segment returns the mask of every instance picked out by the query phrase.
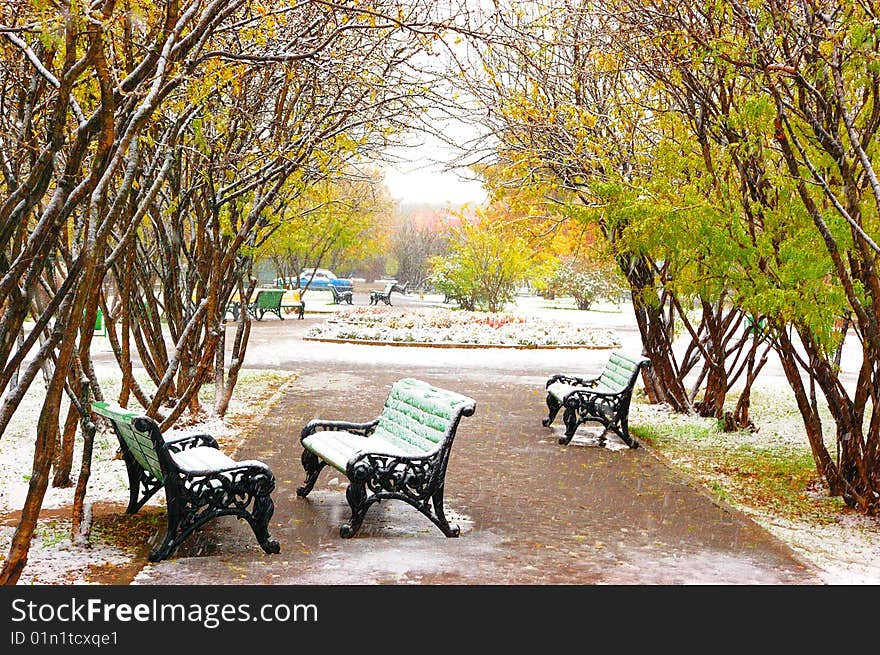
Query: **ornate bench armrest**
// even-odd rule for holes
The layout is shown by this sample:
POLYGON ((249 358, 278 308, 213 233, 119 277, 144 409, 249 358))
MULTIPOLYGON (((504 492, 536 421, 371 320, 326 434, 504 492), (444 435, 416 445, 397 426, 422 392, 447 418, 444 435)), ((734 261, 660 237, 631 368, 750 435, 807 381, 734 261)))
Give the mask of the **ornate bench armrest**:
POLYGON ((441 453, 413 455, 395 455, 378 452, 367 452, 356 455, 347 464, 346 475, 354 483, 366 483, 374 492, 380 489, 413 497, 426 497, 433 493, 435 474, 438 470, 437 463, 441 453))
POLYGON ((202 446, 207 446, 219 449, 219 444, 213 436, 205 434, 199 434, 195 435, 189 435, 168 439, 165 442, 170 452, 179 452, 186 449, 202 446))
POLYGON ((311 420, 303 429, 301 433, 301 440, 317 432, 324 430, 333 430, 346 431, 366 437, 372 434, 379 420, 378 418, 366 423, 357 423, 341 421, 334 421, 319 419, 311 420))
POLYGON ((616 392, 605 392, 595 391, 585 388, 583 389, 574 390, 567 395, 565 399, 566 404, 571 399, 576 398, 583 402, 587 402, 599 399, 618 399, 624 396, 628 390, 626 389, 616 392))
POLYGON ((549 378, 545 386, 547 387, 556 382, 560 382, 572 385, 588 387, 595 385, 599 378, 599 376, 588 378, 583 378, 561 374, 557 374, 549 378))

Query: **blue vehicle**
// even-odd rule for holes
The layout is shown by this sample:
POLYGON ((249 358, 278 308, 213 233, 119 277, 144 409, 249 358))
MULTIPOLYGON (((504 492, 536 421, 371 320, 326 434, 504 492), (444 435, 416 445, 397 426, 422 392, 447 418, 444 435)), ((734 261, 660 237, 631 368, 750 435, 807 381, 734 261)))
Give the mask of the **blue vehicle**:
POLYGON ((310 289, 327 289, 332 285, 339 291, 349 291, 353 290, 353 286, 350 280, 338 278, 333 272, 327 269, 318 269, 313 272, 310 268, 300 275, 299 282, 300 288, 305 288, 308 283, 310 289))

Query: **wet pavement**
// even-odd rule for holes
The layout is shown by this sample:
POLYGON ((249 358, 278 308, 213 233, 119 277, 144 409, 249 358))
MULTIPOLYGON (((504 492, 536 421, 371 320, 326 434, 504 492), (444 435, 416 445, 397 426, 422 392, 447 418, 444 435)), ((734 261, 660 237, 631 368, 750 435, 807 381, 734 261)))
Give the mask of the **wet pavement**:
POLYGON ((238 459, 257 458, 269 465, 277 477, 272 534, 281 543, 281 554, 266 556, 256 543, 246 523, 227 517, 213 522, 189 539, 169 561, 147 565, 134 581, 139 584, 815 584, 819 581, 815 573, 781 542, 739 512, 720 505, 645 448, 633 449, 596 446, 597 426, 585 425, 569 447, 556 444, 562 425, 544 429, 540 422, 546 412, 543 383, 552 372, 594 372, 607 357, 607 351, 523 350, 462 350, 316 343, 301 339, 306 329, 323 318, 308 318, 303 321, 264 321, 255 325, 247 365, 296 371, 299 377, 284 389, 279 400, 235 455, 238 459), (349 516, 344 475, 326 467, 308 499, 297 498, 296 489, 303 480, 299 431, 312 418, 363 421, 376 417, 394 380, 413 376, 473 397, 478 405, 474 416, 462 418, 452 450, 446 480, 447 518, 461 527, 461 537, 450 540, 412 507, 392 500, 373 505, 355 539, 340 539, 338 528, 349 516))

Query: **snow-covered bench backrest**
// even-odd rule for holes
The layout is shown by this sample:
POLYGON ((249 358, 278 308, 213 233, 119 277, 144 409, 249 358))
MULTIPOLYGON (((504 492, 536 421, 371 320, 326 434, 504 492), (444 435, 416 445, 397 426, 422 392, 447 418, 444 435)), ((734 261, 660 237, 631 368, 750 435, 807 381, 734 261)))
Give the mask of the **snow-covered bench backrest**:
POLYGON ((412 378, 404 378, 394 384, 386 400, 374 433, 391 442, 403 442, 410 447, 414 447, 425 453, 430 453, 439 450, 454 431, 461 416, 470 416, 474 411, 476 403, 473 399, 451 391, 436 387, 412 378))
POLYGON ((610 357, 601 374, 598 381, 598 386, 616 393, 633 386, 642 364, 650 361, 646 357, 627 354, 621 351, 615 351, 610 357))
POLYGON ((125 444, 133 457, 142 468, 150 473, 160 482, 165 481, 161 468, 153 439, 149 431, 139 430, 135 428, 135 419, 141 415, 107 402, 93 402, 91 406, 94 412, 111 420, 117 433, 125 444))

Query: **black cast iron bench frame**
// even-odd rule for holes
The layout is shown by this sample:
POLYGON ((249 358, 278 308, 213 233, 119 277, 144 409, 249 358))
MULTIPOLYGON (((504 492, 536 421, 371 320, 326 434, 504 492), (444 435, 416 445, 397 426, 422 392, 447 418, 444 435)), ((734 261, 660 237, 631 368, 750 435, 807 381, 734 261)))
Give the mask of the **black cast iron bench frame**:
POLYGON ((329 286, 333 299, 333 304, 340 304, 345 301, 348 305, 353 305, 353 292, 350 290, 341 291, 331 284, 329 286))
POLYGON ((558 439, 560 444, 569 444, 580 424, 590 421, 602 424, 604 429, 599 438, 600 445, 604 445, 607 433, 611 431, 618 435, 630 448, 638 448, 638 441, 630 435, 628 428, 628 415, 632 393, 642 368, 650 366, 650 359, 617 351, 611 355, 600 376, 585 378, 562 374, 553 375, 545 385, 548 390, 546 401, 549 411, 548 417, 542 420, 542 425, 549 428, 560 409, 564 408, 563 419, 566 434, 558 439), (559 390, 565 391, 563 398, 559 397, 559 390), (563 385, 550 389, 559 382, 563 385))
POLYGON ((383 291, 372 291, 370 294, 370 305, 377 305, 381 301, 390 306, 391 304, 391 293, 396 291, 404 295, 407 293, 408 282, 403 285, 396 283, 387 283, 383 291))
POLYGON ((408 377, 395 383, 378 418, 366 423, 357 423, 316 419, 309 422, 300 433, 303 446, 301 460, 307 476, 304 482, 297 490, 297 496, 305 497, 311 492, 322 469, 329 464, 346 475, 349 481, 346 497, 351 510, 351 519, 340 527, 340 535, 344 538, 353 537, 361 527, 365 514, 373 503, 390 499, 400 500, 414 507, 425 516, 448 537, 458 537, 460 532, 459 526, 450 526, 444 512, 443 502, 447 467, 451 449, 461 417, 473 415, 477 403, 470 398, 408 377), (354 452, 343 468, 323 458, 320 445, 307 445, 306 439, 323 431, 343 432, 361 437, 366 441, 374 434, 382 419, 392 413, 395 395, 406 386, 415 393, 441 393, 451 398, 455 405, 445 424, 442 437, 434 449, 425 449, 421 454, 403 455, 386 452, 354 452))
POLYGON ((384 302, 387 305, 391 306, 391 294, 395 289, 396 284, 390 283, 385 286, 383 291, 376 290, 372 291, 371 290, 369 304, 372 305, 378 305, 380 301, 384 302))
POLYGON ((198 470, 183 470, 174 455, 195 448, 219 449, 217 442, 211 435, 198 434, 165 440, 155 421, 106 402, 93 402, 91 411, 109 420, 117 436, 129 478, 129 502, 126 513, 134 514, 164 486, 166 496, 167 528, 162 543, 149 554, 150 561, 159 561, 170 556, 191 533, 213 519, 225 515, 231 515, 247 521, 263 550, 268 553, 279 553, 279 542, 272 540, 267 526, 275 510, 271 494, 275 487, 275 478, 270 469, 262 463, 254 460, 238 462, 229 459, 232 465, 198 470))

